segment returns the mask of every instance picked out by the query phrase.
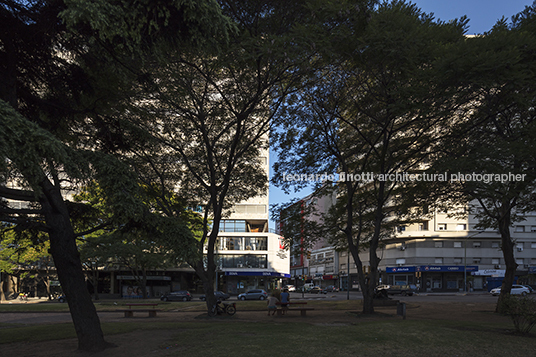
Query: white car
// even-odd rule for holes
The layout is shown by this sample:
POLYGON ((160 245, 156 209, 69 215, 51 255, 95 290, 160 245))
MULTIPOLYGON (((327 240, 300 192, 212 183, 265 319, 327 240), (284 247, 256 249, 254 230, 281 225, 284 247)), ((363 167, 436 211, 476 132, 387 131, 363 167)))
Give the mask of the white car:
MULTIPOLYGON (((511 294, 512 295, 520 295, 524 296, 528 294, 530 294, 530 289, 526 287, 521 285, 512 285, 511 294)), ((491 290, 490 293, 494 296, 499 295, 501 291, 500 287, 491 290)))
POLYGON ((296 289, 294 285, 287 285, 282 289, 285 289, 289 291, 289 292, 293 292, 297 290, 296 289))

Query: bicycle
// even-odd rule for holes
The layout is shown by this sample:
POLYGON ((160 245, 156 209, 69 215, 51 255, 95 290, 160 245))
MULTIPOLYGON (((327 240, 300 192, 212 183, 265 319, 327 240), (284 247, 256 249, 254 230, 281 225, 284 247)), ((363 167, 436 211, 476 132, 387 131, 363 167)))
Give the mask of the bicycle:
POLYGON ((218 302, 213 306, 212 310, 212 314, 213 316, 217 315, 221 315, 225 313, 226 313, 231 316, 235 314, 236 312, 236 307, 235 303, 230 304, 226 303, 224 303, 220 300, 218 300, 218 302))

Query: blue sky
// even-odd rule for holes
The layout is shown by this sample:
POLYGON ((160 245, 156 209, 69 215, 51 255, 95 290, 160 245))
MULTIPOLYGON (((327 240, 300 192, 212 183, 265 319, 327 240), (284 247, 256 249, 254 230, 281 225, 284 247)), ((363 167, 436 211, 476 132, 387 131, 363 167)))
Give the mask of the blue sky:
POLYGON ((436 20, 448 21, 466 15, 469 19, 469 27, 468 34, 480 34, 491 29, 496 22, 504 16, 509 20, 514 15, 522 11, 526 6, 530 6, 533 2, 532 0, 415 0, 411 3, 414 3, 426 13, 434 13, 436 20))
MULTIPOLYGON (((469 19, 469 28, 466 34, 481 34, 490 30, 496 22, 504 16, 509 22, 512 16, 522 11, 526 6, 530 6, 533 2, 532 0, 414 0, 413 2, 426 13, 434 13, 435 20, 448 21, 466 15, 469 19)), ((311 190, 304 190, 300 192, 287 195, 273 185, 270 186, 269 200, 271 204, 288 202, 295 197, 303 197, 311 193, 311 190)), ((276 160, 275 155, 270 154, 270 164, 273 165, 276 160)), ((274 223, 270 221, 270 227, 274 228, 274 223)))

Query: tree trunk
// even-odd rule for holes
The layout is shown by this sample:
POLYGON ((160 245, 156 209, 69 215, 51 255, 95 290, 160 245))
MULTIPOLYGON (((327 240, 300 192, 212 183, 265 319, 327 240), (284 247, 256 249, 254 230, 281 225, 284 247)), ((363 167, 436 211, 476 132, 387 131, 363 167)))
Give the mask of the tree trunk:
POLYGON ((514 255, 514 243, 511 238, 510 231, 510 213, 503 215, 499 222, 499 230, 501 237, 502 249, 506 267, 505 276, 502 283, 500 295, 497 303, 496 312, 501 312, 500 309, 502 301, 506 296, 510 294, 512 286, 514 282, 517 266, 514 255))
POLYGON ((78 349, 85 351, 101 351, 110 346, 105 340, 100 325, 100 321, 87 288, 73 229, 70 220, 69 214, 59 188, 52 185, 46 178, 42 183, 43 193, 40 199, 45 215, 46 224, 49 228, 50 250, 56 267, 59 280, 66 297, 75 329, 78 339, 78 349))

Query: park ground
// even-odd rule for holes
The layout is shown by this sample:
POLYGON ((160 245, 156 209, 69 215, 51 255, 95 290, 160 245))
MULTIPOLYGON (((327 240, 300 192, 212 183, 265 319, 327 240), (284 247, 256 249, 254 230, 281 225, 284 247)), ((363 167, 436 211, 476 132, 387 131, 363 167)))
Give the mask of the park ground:
POLYGON ((49 312, 0 312, 0 350, 2 356, 115 356, 228 356, 232 355, 255 356, 314 356, 318 355, 351 356, 533 356, 536 349, 536 336, 534 331, 526 336, 513 334, 513 324, 508 317, 494 313, 495 304, 460 301, 451 302, 408 302, 406 320, 396 314, 396 307, 378 307, 374 316, 365 316, 359 313, 359 301, 309 301, 308 306, 315 308, 304 317, 293 311, 282 317, 268 316, 264 310, 265 302, 238 302, 236 315, 210 318, 203 312, 203 303, 173 304, 156 318, 149 318, 141 313, 133 318, 124 318, 122 314, 110 308, 98 309, 106 340, 116 346, 102 352, 93 354, 76 351, 77 342, 67 313, 49 312))

